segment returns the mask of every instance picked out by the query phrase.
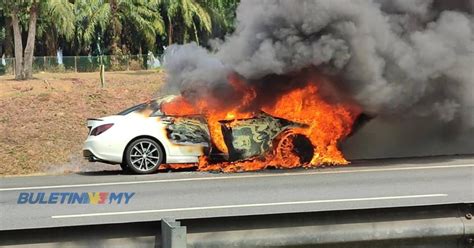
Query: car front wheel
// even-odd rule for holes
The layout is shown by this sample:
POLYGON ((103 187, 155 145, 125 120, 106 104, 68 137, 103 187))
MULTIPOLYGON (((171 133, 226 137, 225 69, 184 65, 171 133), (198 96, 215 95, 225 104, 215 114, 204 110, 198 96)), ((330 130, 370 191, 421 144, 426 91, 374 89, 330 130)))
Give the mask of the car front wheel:
POLYGON ((133 172, 139 174, 149 174, 155 172, 159 167, 163 160, 164 153, 161 147, 158 143, 151 139, 145 138, 141 138, 136 140, 129 145, 126 150, 125 156, 127 167, 133 172))

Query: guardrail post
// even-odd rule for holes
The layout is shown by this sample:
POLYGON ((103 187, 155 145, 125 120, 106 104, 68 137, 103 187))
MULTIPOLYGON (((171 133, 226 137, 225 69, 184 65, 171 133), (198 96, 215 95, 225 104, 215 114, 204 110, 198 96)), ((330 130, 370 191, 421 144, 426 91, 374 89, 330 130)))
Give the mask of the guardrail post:
POLYGON ((161 242, 162 248, 186 248, 187 240, 186 234, 187 230, 185 226, 181 226, 179 221, 175 221, 175 219, 169 218, 165 218, 161 220, 161 242))
POLYGON ((468 204, 464 210, 460 212, 465 215, 460 217, 463 222, 464 228, 464 234, 466 246, 468 248, 474 248, 474 215, 473 217, 474 209, 474 205, 472 204, 468 204))

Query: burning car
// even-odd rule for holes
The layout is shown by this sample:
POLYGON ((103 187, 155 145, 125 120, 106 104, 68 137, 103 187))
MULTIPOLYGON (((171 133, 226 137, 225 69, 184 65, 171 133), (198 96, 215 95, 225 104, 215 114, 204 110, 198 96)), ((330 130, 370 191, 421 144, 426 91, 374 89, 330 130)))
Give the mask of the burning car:
POLYGON ((193 167, 201 171, 217 171, 230 172, 259 170, 271 167, 278 168, 311 167, 322 165, 344 165, 349 163, 344 157, 339 147, 340 142, 354 132, 366 118, 358 104, 330 85, 325 78, 312 76, 299 79, 302 83, 297 88, 280 87, 274 92, 254 87, 238 77, 229 77, 230 94, 200 94, 194 89, 181 91, 179 96, 167 96, 135 106, 116 115, 102 118, 88 120, 89 134, 83 149, 84 154, 89 160, 120 164, 124 170, 142 174, 152 173, 159 169, 193 167))
MULTIPOLYGON (((219 120, 219 131, 225 147, 221 144, 219 148, 211 135, 210 124, 205 116, 197 114, 176 115, 165 111, 163 105, 175 100, 177 96, 167 96, 134 106, 115 115, 99 118, 88 119, 89 135, 83 147, 83 156, 92 162, 103 162, 113 164, 120 164, 123 170, 139 174, 146 174, 155 172, 160 169, 173 167, 202 165, 201 157, 216 163, 231 163, 235 161, 252 161, 266 156, 273 151, 277 152, 282 149, 272 149, 290 146, 291 154, 298 157, 297 163, 309 162, 312 157, 312 145, 308 138, 293 131, 307 128, 307 125, 272 116, 263 111, 251 117, 219 120), (302 153, 302 150, 310 151, 302 153)), ((279 156, 288 156, 286 153, 279 156)))

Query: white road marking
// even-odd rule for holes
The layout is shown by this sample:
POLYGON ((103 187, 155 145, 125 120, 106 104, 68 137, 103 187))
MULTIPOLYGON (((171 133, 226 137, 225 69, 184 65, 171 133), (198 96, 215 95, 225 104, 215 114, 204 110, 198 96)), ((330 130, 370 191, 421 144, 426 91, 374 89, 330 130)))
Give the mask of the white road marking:
POLYGON ((288 172, 289 173, 267 174, 237 175, 233 176, 223 176, 207 177, 189 178, 167 179, 146 180, 140 181, 113 182, 103 183, 76 184, 64 185, 35 186, 8 188, 0 188, 0 192, 5 191, 35 190, 46 189, 72 188, 83 187, 108 186, 141 184, 160 183, 182 182, 199 181, 222 180, 233 179, 263 178, 270 177, 299 176, 304 176, 332 174, 360 173, 371 172, 401 171, 434 169, 444 169, 463 168, 474 167, 474 164, 462 164, 458 165, 428 166, 406 167, 384 168, 379 168, 355 170, 320 171, 309 172, 311 171, 294 173, 288 172))
POLYGON ((89 217, 122 215, 143 214, 154 213, 177 212, 185 211, 208 210, 226 209, 260 207, 273 206, 298 205, 327 203, 353 202, 370 201, 393 200, 404 199, 423 198, 446 197, 449 195, 447 194, 426 194, 424 195, 408 195, 394 196, 376 197, 344 199, 335 199, 321 200, 303 201, 285 202, 263 203, 232 205, 210 206, 197 207, 179 208, 167 209, 145 210, 132 211, 110 212, 96 213, 80 214, 64 215, 60 215, 50 216, 54 219, 75 218, 89 217))

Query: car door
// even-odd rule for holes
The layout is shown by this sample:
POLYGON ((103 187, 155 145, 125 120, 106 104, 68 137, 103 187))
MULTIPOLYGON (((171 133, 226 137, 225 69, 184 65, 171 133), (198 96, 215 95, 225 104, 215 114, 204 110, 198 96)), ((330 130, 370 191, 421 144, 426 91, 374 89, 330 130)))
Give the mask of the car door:
POLYGON ((162 117, 162 122, 166 124, 166 129, 167 137, 171 143, 178 145, 197 146, 210 147, 210 135, 207 123, 205 119, 201 116, 167 116, 162 117))
POLYGON ((229 158, 231 161, 242 160, 258 156, 264 156, 267 151, 272 147, 272 143, 275 137, 276 137, 285 130, 292 127, 305 127, 301 125, 284 119, 271 116, 262 112, 261 114, 252 118, 235 120, 231 122, 222 122, 224 139, 229 150, 229 158))
POLYGON ((168 153, 170 159, 179 157, 178 161, 188 161, 188 157, 197 157, 208 154, 210 143, 210 139, 209 130, 205 118, 199 115, 189 115, 185 116, 171 115, 163 112, 161 105, 163 100, 157 100, 155 104, 152 107, 153 113, 149 116, 159 123, 158 127, 164 131, 159 134, 160 138, 168 153))

